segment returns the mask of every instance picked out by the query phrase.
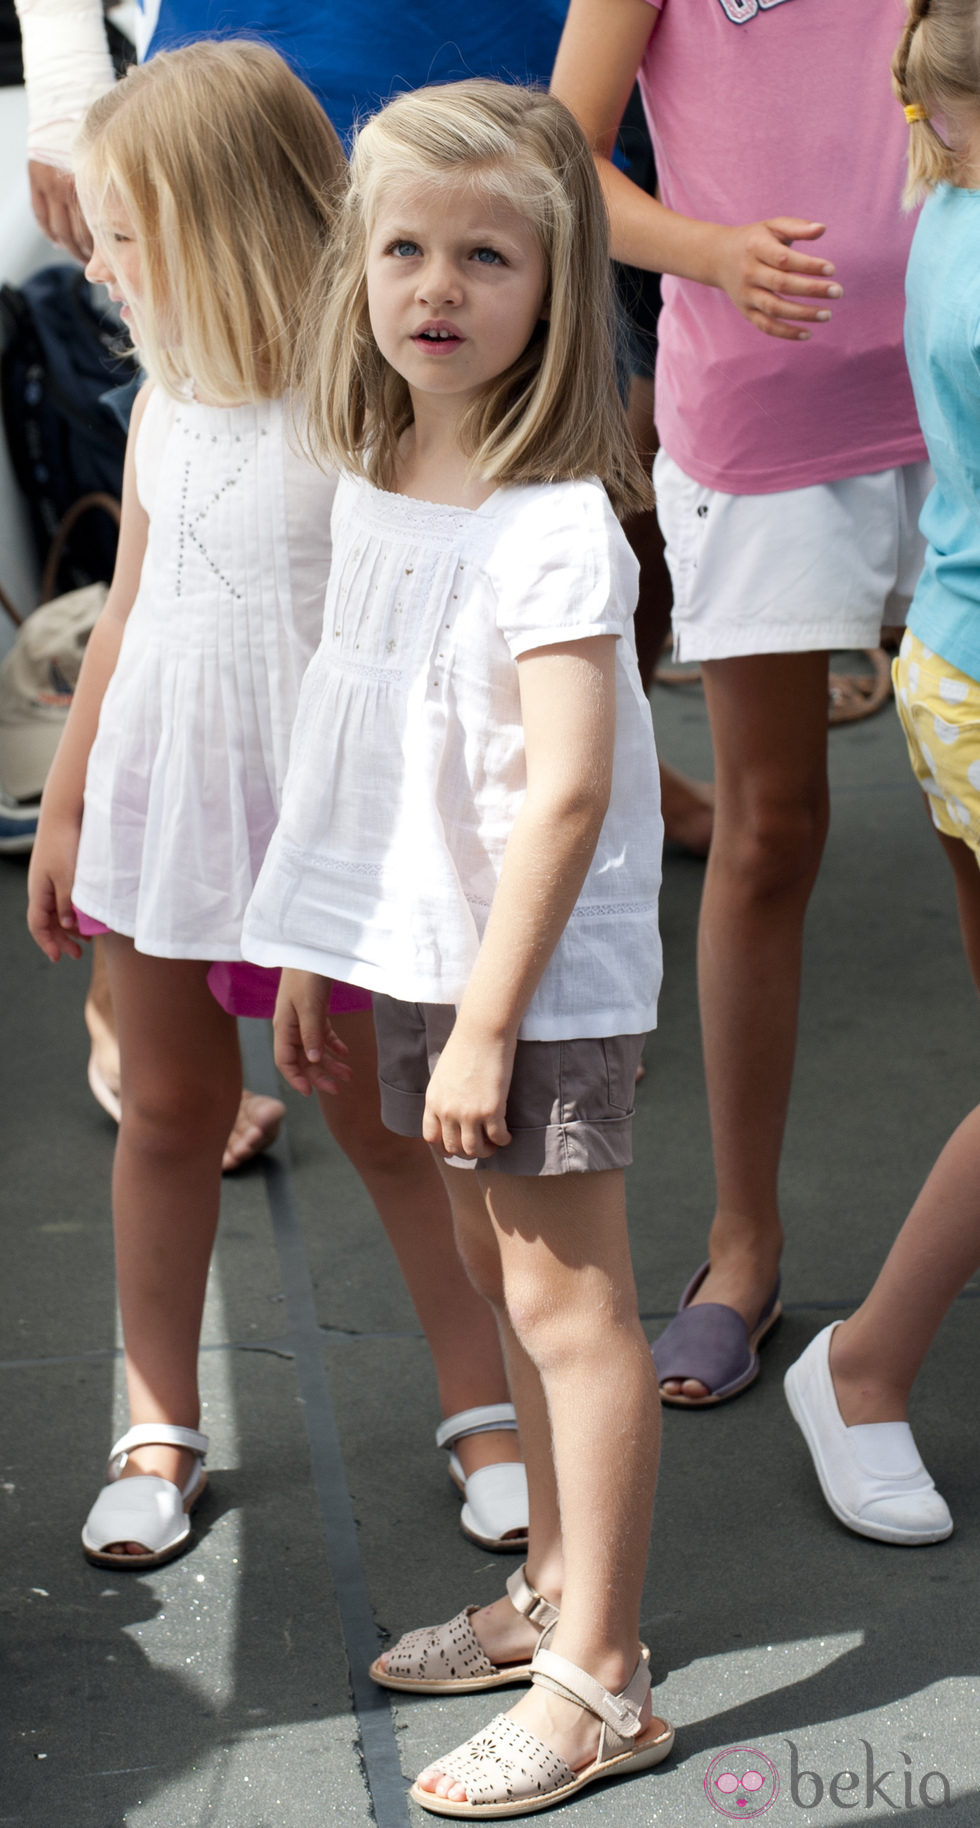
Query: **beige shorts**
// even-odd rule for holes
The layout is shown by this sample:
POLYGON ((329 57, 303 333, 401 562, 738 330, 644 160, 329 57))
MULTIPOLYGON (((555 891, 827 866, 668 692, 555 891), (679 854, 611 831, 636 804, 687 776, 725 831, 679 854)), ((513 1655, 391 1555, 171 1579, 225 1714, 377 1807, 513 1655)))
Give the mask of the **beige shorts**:
MULTIPOLYGON (((623 1169, 632 1161, 632 1122, 636 1077, 645 1036, 640 1034, 604 1039, 576 1039, 556 1041, 518 1041, 505 1116, 513 1141, 486 1159, 450 1158, 453 1166, 528 1176, 623 1169)), ((457 1014, 452 1006, 410 1004, 375 994, 374 1005, 382 1118, 387 1128, 400 1135, 420 1138, 428 1080, 451 1032, 457 1014)))
POLYGON ((980 684, 926 647, 907 629, 892 670, 897 709, 906 737, 912 768, 927 798, 934 825, 945 835, 961 840, 971 848, 980 864, 980 684))
POLYGON ((657 509, 673 586, 674 655, 678 661, 693 661, 762 654, 877 648, 881 625, 903 625, 921 568, 925 548, 917 521, 932 482, 931 466, 923 462, 803 488, 762 495, 731 495, 697 484, 661 449, 653 463, 657 509))

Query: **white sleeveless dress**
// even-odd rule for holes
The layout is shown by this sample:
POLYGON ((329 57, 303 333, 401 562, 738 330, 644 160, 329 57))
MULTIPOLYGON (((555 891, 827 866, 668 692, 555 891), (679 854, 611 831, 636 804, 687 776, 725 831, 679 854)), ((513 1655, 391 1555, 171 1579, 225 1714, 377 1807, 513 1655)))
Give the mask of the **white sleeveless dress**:
POLYGON ((147 404, 136 442, 136 487, 151 524, 141 580, 103 706, 86 778, 84 812, 73 895, 77 908, 155 956, 188 959, 239 960, 242 916, 276 822, 301 678, 319 639, 330 559, 330 519, 335 480, 319 471, 295 446, 288 402, 277 401, 226 408, 180 403, 155 388, 147 404))

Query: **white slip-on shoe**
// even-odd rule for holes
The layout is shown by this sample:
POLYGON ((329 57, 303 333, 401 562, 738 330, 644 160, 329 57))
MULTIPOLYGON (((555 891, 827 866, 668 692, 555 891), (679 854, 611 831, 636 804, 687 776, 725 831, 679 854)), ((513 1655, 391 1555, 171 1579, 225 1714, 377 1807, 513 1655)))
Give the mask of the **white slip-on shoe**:
POLYGON ((940 1542, 952 1533, 953 1522, 947 1506, 921 1460, 908 1422, 897 1422, 846 1426, 840 1413, 829 1364, 830 1341, 838 1321, 821 1331, 786 1373, 784 1383, 788 1404, 809 1448, 826 1502, 839 1520, 857 1534, 889 1543, 911 1546, 940 1542))

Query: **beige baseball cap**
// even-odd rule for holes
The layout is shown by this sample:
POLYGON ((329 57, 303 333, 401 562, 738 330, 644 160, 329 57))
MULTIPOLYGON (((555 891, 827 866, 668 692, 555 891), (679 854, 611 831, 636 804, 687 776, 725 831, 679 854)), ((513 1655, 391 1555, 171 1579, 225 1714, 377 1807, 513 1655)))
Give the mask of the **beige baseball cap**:
POLYGON ((12 799, 32 802, 40 797, 68 712, 89 634, 108 594, 106 585, 98 582, 57 598, 35 610, 20 627, 14 645, 0 664, 0 785, 12 799))

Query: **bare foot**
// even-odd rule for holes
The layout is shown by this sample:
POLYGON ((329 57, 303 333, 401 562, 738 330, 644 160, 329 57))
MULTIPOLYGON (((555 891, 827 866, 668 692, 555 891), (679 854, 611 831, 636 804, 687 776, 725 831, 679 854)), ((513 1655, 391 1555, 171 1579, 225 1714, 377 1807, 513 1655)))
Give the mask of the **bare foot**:
POLYGON ((279 1099, 243 1089, 237 1116, 226 1145, 222 1161, 222 1173, 232 1172, 275 1142, 285 1113, 285 1106, 279 1099))
POLYGON ((661 804, 666 839, 678 845, 696 857, 707 857, 712 836, 715 794, 713 785, 694 780, 677 772, 662 762, 660 766, 661 804))
MULTIPOLYGON (((573 1771, 582 1770, 595 1760, 599 1747, 600 1721, 581 1706, 538 1686, 532 1686, 507 1715, 558 1754, 573 1771)), ((437 1763, 426 1768, 417 1779, 419 1787, 433 1794, 458 1802, 467 1800, 465 1785, 441 1772, 437 1763)), ((641 1731, 649 1727, 653 1718, 651 1701, 648 1694, 641 1711, 641 1731)))
MULTIPOLYGON (((772 1293, 778 1271, 781 1239, 776 1244, 776 1254, 773 1262, 750 1256, 711 1268, 689 1304, 692 1308, 707 1302, 713 1302, 730 1307, 740 1314, 750 1333, 757 1327, 761 1313, 772 1293)), ((707 1386, 696 1378, 662 1380, 660 1388, 664 1395, 702 1399, 711 1394, 707 1386)))
MULTIPOLYGON (((151 1474, 168 1480, 182 1490, 192 1473, 196 1457, 190 1450, 172 1447, 162 1444, 155 1444, 130 1451, 119 1477, 121 1481, 129 1477, 151 1474)), ((122 1555, 139 1556, 150 1552, 144 1544, 133 1541, 106 1544, 106 1552, 122 1555)))
MULTIPOLYGON (((508 1596, 504 1595, 500 1599, 470 1615, 470 1623, 479 1644, 492 1663, 499 1665, 527 1663, 537 1645, 540 1633, 533 1623, 515 1610, 508 1596)), ((381 1667, 387 1670, 387 1652, 377 1659, 381 1667)))

